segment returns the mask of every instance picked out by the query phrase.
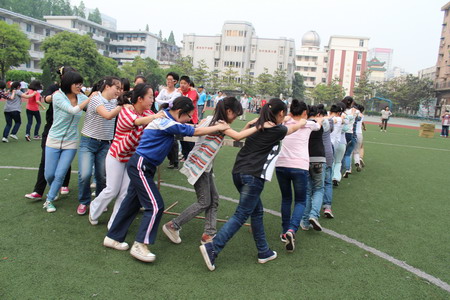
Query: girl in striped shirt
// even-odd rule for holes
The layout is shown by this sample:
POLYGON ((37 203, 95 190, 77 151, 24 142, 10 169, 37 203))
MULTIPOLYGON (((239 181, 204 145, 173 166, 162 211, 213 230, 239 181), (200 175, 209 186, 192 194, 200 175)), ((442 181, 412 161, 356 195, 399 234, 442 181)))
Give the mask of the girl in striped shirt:
POLYGON ((150 109, 154 101, 153 96, 153 91, 149 85, 145 84, 139 84, 134 88, 131 99, 132 108, 124 107, 121 111, 118 117, 115 135, 105 162, 106 174, 106 188, 91 202, 89 214, 89 222, 93 225, 98 225, 98 219, 111 201, 117 197, 112 214, 108 223, 108 229, 113 222, 121 203, 126 195, 130 180, 126 171, 126 164, 135 151, 138 145, 145 126, 155 119, 160 118, 165 116, 164 111, 154 114, 150 109))
MULTIPOLYGON (((195 186, 197 197, 197 201, 183 211, 178 217, 163 225, 163 231, 172 242, 178 244, 182 242, 179 233, 181 226, 193 219, 197 215, 205 210, 205 221, 204 232, 201 239, 201 243, 210 242, 217 231, 216 226, 218 202, 219 198, 214 182, 213 167, 213 161, 223 144, 225 135, 232 137, 236 141, 240 140, 256 132, 256 127, 249 128, 258 119, 248 122, 242 131, 238 133, 231 128, 223 132, 218 132, 201 137, 197 140, 184 165, 180 172, 187 176, 189 183, 195 186)), ((217 104, 215 112, 213 116, 209 116, 201 123, 199 127, 205 127, 214 125, 219 121, 223 121, 230 124, 239 116, 243 114, 243 109, 239 101, 234 97, 227 97, 217 104)))

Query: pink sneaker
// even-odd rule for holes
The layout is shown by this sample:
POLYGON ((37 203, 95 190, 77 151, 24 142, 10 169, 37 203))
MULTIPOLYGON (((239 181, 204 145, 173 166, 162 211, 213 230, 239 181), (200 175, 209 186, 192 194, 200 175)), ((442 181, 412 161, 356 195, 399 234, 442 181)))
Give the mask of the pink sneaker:
POLYGON ((87 210, 87 205, 81 204, 79 204, 77 208, 77 211, 78 215, 82 215, 86 214, 87 210))
POLYGON ((62 195, 69 194, 69 188, 67 187, 61 187, 60 192, 62 195))
POLYGON ((40 200, 42 199, 42 195, 39 194, 35 192, 31 192, 33 193, 27 194, 26 193, 25 198, 36 200, 40 200))

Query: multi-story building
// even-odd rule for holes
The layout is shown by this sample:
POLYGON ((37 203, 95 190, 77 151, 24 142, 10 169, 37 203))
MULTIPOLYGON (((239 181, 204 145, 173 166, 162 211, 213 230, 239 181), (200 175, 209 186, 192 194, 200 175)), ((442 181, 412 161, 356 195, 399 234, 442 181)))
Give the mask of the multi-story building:
POLYGON ((450 105, 450 51, 449 53, 450 45, 450 32, 449 28, 450 24, 450 1, 441 8, 444 13, 441 36, 439 43, 438 57, 437 62, 436 68, 435 87, 436 95, 438 103, 438 106, 450 105))
POLYGON ((379 62, 385 62, 384 67, 386 70, 386 78, 384 79, 388 79, 389 74, 392 74, 393 64, 392 66, 393 54, 393 49, 387 48, 373 48, 369 50, 368 55, 368 61, 371 61, 374 57, 375 59, 376 57, 379 62))
POLYGON ((316 31, 308 31, 303 35, 301 48, 296 51, 295 68, 295 72, 301 74, 304 78, 304 85, 308 88, 313 88, 320 83, 325 84, 327 79, 327 71, 328 55, 326 50, 320 50, 320 38, 316 31))
POLYGON ((0 21, 4 21, 10 24, 18 24, 20 28, 27 36, 31 42, 30 52, 31 60, 25 64, 21 65, 17 69, 35 72, 43 72, 39 64, 44 55, 40 48, 43 41, 46 37, 52 36, 59 32, 68 31, 83 35, 84 34, 90 35, 96 44, 100 54, 114 58, 121 66, 124 62, 131 61, 137 56, 144 58, 149 57, 156 60, 160 57, 164 59, 162 62, 164 65, 173 64, 179 56, 179 49, 176 45, 166 46, 156 35, 146 31, 119 31, 115 28, 116 24, 115 20, 111 17, 107 18, 107 25, 104 26, 77 16, 44 16, 46 22, 29 17, 0 8, 0 21))
POLYGON ((384 61, 380 61, 377 57, 373 58, 367 62, 368 68, 368 74, 369 72, 368 80, 373 83, 377 82, 381 82, 385 81, 386 77, 386 68, 384 67, 386 63, 384 61))
POLYGON ((419 79, 427 79, 434 82, 434 81, 436 77, 436 66, 431 66, 433 67, 426 68, 418 71, 418 75, 419 79))
POLYGON ((339 83, 344 89, 346 94, 352 96, 354 87, 358 83, 361 76, 363 75, 367 68, 367 55, 369 38, 365 37, 345 36, 339 36, 335 35, 330 37, 328 48, 328 55, 329 53, 327 72, 328 70, 327 79, 327 83, 331 83, 333 80, 337 79, 339 83))
POLYGON ((293 39, 281 38, 277 39, 261 38, 257 37, 252 23, 241 21, 226 21, 223 26, 221 34, 210 36, 191 34, 184 34, 183 39, 182 57, 190 56, 193 60, 194 67, 198 66, 198 63, 203 60, 206 64, 209 70, 218 70, 222 72, 229 68, 237 72, 237 76, 235 79, 238 83, 248 70, 250 74, 256 77, 267 70, 271 74, 280 69, 286 71, 287 75, 288 81, 292 83, 295 61, 295 43, 293 39))

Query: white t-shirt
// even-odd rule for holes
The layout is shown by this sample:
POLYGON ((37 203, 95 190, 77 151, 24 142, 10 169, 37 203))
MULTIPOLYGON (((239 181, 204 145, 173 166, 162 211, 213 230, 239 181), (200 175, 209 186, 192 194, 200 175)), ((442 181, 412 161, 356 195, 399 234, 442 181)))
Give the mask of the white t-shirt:
POLYGON ((176 89, 171 93, 168 92, 167 88, 163 88, 158 95, 155 100, 159 105, 166 103, 170 104, 169 105, 178 97, 182 96, 180 92, 176 89))
POLYGON ((242 106, 242 107, 244 110, 248 109, 249 99, 246 97, 241 97, 240 102, 242 106))
POLYGON ((356 129, 356 133, 358 134, 362 134, 362 123, 364 120, 364 115, 360 114, 361 120, 357 122, 356 129))

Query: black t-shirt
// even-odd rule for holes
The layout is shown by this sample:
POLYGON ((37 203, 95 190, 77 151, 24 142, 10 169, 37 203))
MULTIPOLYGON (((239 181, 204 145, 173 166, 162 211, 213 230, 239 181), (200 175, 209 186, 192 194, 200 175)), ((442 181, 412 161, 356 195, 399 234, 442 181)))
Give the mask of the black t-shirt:
MULTIPOLYGON (((45 125, 43 134, 42 134, 44 137, 47 136, 50 129, 52 125, 53 121, 53 109, 52 102, 51 102, 46 112, 46 125, 45 125)), ((48 86, 46 90, 42 93, 42 95, 44 98, 44 100, 46 96, 51 95, 60 88, 58 84, 51 84, 53 85, 48 86)))
POLYGON ((280 141, 287 135, 287 127, 283 125, 278 125, 271 128, 264 129, 264 131, 259 131, 247 138, 244 147, 239 152, 236 159, 232 173, 237 175, 237 173, 255 176, 267 180, 271 180, 272 175, 275 165, 276 159, 281 149, 280 141))

